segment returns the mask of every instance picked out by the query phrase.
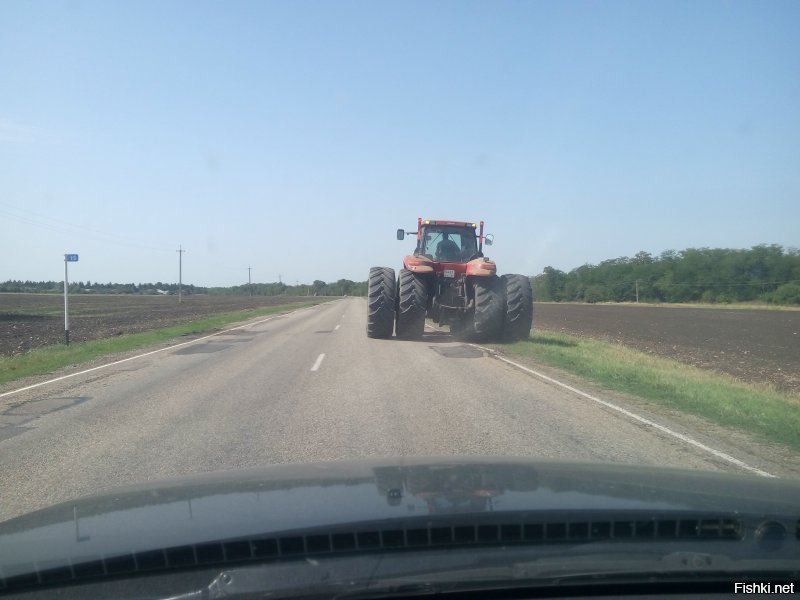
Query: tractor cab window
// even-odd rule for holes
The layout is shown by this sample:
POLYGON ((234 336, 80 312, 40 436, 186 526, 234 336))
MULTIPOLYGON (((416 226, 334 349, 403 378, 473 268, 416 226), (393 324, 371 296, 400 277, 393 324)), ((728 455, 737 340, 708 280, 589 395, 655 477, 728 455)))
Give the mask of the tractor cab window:
POLYGON ((478 255, 477 242, 474 230, 462 228, 424 228, 419 253, 423 254, 434 260, 449 262, 465 262, 478 255))

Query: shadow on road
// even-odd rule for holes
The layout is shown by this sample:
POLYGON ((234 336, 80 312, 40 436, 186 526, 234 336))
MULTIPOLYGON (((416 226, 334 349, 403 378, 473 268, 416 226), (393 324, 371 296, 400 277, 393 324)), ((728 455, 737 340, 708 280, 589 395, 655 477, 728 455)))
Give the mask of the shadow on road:
POLYGON ((452 335, 448 332, 434 331, 426 331, 421 338, 413 341, 428 343, 451 343, 460 341, 457 337, 452 335))

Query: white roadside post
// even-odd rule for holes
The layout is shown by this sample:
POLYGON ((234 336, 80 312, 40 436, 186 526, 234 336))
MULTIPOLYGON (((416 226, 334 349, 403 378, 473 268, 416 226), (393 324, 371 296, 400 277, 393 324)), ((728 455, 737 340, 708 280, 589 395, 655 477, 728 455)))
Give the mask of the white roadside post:
POLYGON ((64 254, 65 277, 64 280, 64 314, 65 342, 68 347, 69 344, 69 334, 68 291, 68 262, 78 262, 78 254, 64 254))

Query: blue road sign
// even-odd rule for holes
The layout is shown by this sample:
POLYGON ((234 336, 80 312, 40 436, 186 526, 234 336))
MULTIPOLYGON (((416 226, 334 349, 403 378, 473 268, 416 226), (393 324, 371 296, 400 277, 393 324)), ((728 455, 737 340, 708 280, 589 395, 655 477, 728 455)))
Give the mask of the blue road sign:
POLYGON ((68 262, 77 262, 80 255, 76 254, 65 254, 65 261, 68 262))

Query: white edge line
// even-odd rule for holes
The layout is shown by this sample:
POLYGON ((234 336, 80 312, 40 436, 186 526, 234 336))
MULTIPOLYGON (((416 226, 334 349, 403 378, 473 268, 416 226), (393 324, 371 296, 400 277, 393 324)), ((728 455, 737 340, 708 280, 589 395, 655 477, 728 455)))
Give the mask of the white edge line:
POLYGON ((607 407, 645 425, 649 426, 713 455, 718 458, 758 475, 766 477, 775 477, 775 475, 752 466, 734 457, 710 447, 692 438, 661 425, 614 404, 596 397, 567 384, 508 359, 491 349, 475 344, 468 344, 488 353, 495 358, 546 381, 607 407))
POLYGON ((323 360, 326 354, 322 353, 321 353, 317 358, 310 370, 313 371, 318 371, 323 360))
POLYGON ((169 350, 173 350, 177 348, 201 341, 209 338, 246 327, 257 325, 274 319, 305 310, 311 309, 321 305, 317 304, 312 306, 300 308, 289 312, 277 314, 256 322, 251 322, 188 341, 120 360, 77 372, 27 386, 14 390, 0 394, 0 398, 10 396, 25 391, 60 381, 66 379, 116 365, 147 356, 169 350))

